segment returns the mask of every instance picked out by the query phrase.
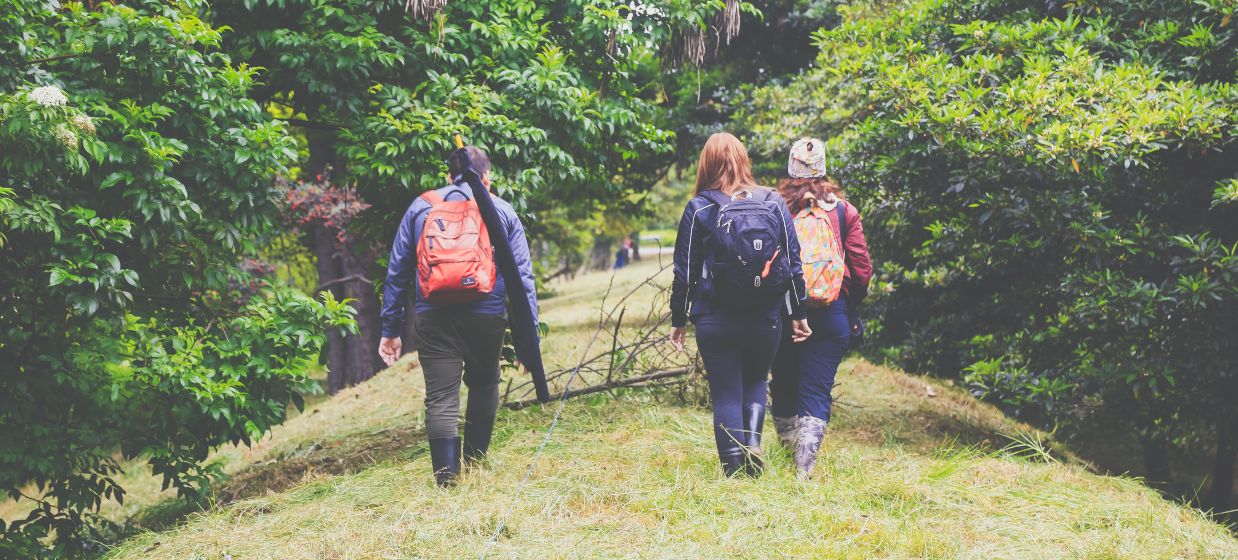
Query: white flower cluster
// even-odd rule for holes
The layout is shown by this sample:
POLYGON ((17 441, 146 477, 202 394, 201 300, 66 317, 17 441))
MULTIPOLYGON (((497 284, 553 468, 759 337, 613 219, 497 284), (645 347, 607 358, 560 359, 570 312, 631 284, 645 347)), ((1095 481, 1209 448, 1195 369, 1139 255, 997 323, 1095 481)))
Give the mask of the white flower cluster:
POLYGON ((78 137, 76 133, 67 126, 63 124, 59 124, 53 130, 53 134, 55 138, 63 144, 66 148, 73 149, 77 148, 78 137))
POLYGON ((70 121, 78 130, 92 136, 96 134, 96 128, 91 117, 84 115, 75 115, 70 121))
POLYGON ((67 102, 67 98, 63 92, 57 87, 53 86, 41 86, 31 91, 28 95, 29 99, 43 106, 64 106, 67 102))

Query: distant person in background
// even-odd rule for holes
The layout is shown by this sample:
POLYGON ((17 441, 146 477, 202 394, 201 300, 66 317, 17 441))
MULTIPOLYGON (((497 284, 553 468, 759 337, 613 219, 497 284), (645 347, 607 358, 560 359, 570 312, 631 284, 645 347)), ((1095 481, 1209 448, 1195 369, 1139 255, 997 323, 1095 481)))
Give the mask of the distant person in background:
POLYGON ((713 134, 700 153, 694 197, 687 204, 680 223, 674 253, 674 275, 671 298, 672 328, 670 340, 681 351, 686 340, 686 323, 690 319, 695 323, 697 345, 703 360, 712 403, 715 440, 722 468, 727 477, 742 472, 758 477, 764 468, 759 448, 767 401, 767 384, 772 360, 782 338, 784 316, 792 317, 790 340, 804 340, 811 334, 806 321, 805 294, 798 244, 786 204, 773 190, 755 185, 745 147, 730 133, 713 134))
POLYGON ((844 198, 840 188, 826 177, 824 145, 820 140, 807 138, 797 141, 791 149, 788 166, 789 177, 780 182, 779 189, 795 217, 794 221, 799 238, 807 292, 807 318, 812 334, 801 344, 788 344, 785 336, 774 363, 771 387, 773 420, 781 443, 794 451, 800 478, 809 476, 815 464, 831 413, 833 388, 837 370, 851 343, 853 321, 849 315, 866 295, 872 269, 859 211, 844 198))
MULTIPOLYGON (((423 194, 410 205, 395 235, 384 292, 380 354, 389 366, 402 355, 400 332, 405 319, 404 292, 411 286, 415 291, 415 328, 420 363, 425 379, 426 426, 436 482, 441 486, 452 485, 459 473, 461 460, 478 461, 488 450, 499 402, 500 354, 507 324, 504 279, 495 266, 493 247, 469 187, 462 179, 465 164, 457 151, 447 160, 452 184, 423 194), (459 430, 460 388, 462 379, 468 390, 463 442, 459 430)), ((501 219, 536 318, 537 307, 534 276, 524 227, 510 204, 492 194, 493 201, 501 219)), ((490 188, 490 161, 483 150, 470 146, 462 148, 485 185, 490 188)))
POLYGON ((622 269, 627 265, 629 261, 631 242, 630 238, 625 238, 620 244, 619 248, 616 252, 616 259, 614 267, 616 269, 622 269))

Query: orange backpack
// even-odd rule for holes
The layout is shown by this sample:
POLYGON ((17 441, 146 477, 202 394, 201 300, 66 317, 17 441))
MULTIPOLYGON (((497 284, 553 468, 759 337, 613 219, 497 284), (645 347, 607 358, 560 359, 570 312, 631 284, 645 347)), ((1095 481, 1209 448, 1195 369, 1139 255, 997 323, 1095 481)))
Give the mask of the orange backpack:
MULTIPOLYGON (((809 307, 823 307, 832 304, 839 296, 845 272, 844 253, 842 245, 830 222, 829 213, 813 200, 797 213, 793 220, 794 225, 800 245, 804 279, 806 286, 809 307)), ((840 209, 843 202, 839 201, 840 209)))
POLYGON ((493 249, 487 228, 481 217, 477 203, 470 198, 449 202, 435 190, 421 195, 430 205, 417 248, 419 286, 423 300, 432 304, 451 304, 478 301, 495 289, 496 269, 493 249))

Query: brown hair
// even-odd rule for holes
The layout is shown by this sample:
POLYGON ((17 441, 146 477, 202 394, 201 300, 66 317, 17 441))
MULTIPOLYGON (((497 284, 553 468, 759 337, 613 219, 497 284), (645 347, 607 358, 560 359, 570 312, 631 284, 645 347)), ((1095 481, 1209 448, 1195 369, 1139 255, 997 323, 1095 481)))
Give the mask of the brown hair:
POLYGON ((730 193, 737 189, 756 186, 751 171, 751 164, 745 147, 733 134, 720 132, 710 136, 703 148, 699 160, 694 195, 713 189, 719 189, 726 193, 730 193))
POLYGON ((845 196, 839 186, 827 178, 820 177, 818 178, 783 178, 778 185, 778 190, 785 200, 792 212, 797 212, 802 209, 805 196, 810 193, 821 202, 825 202, 831 192, 840 201, 845 200, 845 196))
MULTIPOLYGON (((472 168, 481 177, 485 177, 486 173, 490 170, 491 163, 485 151, 475 146, 470 145, 462 149, 467 155, 472 168)), ((459 150, 452 152, 449 156, 447 161, 450 175, 453 180, 464 173, 464 162, 459 150)))

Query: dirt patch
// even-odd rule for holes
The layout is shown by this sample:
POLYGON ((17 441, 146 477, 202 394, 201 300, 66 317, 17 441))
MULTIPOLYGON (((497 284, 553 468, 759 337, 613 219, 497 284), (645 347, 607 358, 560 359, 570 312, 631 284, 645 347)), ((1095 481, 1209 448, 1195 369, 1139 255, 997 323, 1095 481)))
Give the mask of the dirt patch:
POLYGON ((274 459, 255 464, 230 477, 217 491, 216 498, 221 505, 261 494, 281 492, 314 475, 336 475, 356 473, 378 463, 393 459, 414 460, 427 450, 418 444, 425 441, 425 430, 410 426, 388 428, 380 431, 331 441, 315 442, 274 459))

